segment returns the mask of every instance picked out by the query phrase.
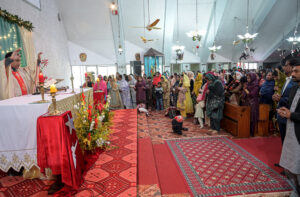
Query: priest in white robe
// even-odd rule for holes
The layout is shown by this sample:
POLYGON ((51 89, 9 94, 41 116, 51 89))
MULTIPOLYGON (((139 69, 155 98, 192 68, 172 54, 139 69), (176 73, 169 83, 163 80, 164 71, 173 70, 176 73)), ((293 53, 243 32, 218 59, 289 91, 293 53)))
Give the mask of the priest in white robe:
POLYGON ((20 67, 21 62, 21 58, 19 54, 20 49, 13 52, 7 53, 4 60, 0 62, 0 100, 8 99, 14 97, 30 94, 34 92, 37 82, 39 71, 40 58, 42 53, 38 53, 38 59, 37 64, 38 68, 35 70, 30 70, 28 66, 24 67, 20 67))

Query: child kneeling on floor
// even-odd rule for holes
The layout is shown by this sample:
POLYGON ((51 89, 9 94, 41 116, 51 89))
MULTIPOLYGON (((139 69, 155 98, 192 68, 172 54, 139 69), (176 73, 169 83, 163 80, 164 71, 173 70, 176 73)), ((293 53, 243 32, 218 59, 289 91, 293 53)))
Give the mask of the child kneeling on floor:
POLYGON ((180 115, 177 115, 177 117, 176 115, 172 121, 172 128, 173 132, 177 134, 182 135, 182 130, 184 131, 188 131, 188 128, 184 128, 183 126, 183 122, 184 118, 180 115))

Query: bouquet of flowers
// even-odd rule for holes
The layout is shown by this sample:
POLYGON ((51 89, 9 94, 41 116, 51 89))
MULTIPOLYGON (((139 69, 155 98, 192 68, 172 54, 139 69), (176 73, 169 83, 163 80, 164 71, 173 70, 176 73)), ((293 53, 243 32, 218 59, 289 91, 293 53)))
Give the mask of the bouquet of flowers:
POLYGON ((95 105, 88 99, 86 100, 84 93, 82 93, 78 102, 78 103, 74 105, 74 109, 76 114, 75 121, 75 125, 76 131, 80 146, 81 146, 82 150, 94 151, 97 148, 101 148, 103 149, 110 145, 109 136, 111 133, 110 125, 111 127, 111 120, 113 116, 113 113, 109 111, 110 97, 108 94, 107 98, 107 102, 104 104, 102 103, 95 105))

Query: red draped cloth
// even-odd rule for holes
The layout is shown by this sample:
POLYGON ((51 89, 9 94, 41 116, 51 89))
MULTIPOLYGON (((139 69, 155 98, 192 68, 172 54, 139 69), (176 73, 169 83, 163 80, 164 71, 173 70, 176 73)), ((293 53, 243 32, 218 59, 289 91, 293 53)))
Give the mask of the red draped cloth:
POLYGON ((83 181, 82 175, 84 168, 84 162, 82 153, 74 128, 71 133, 69 127, 64 124, 68 122, 68 114, 71 119, 72 115, 70 111, 68 111, 58 116, 40 116, 37 121, 37 162, 40 169, 43 174, 46 168, 50 168, 53 174, 57 175, 61 174, 62 182, 66 185, 76 190, 78 189, 83 181), (72 147, 74 152, 72 155, 72 147))
POLYGON ((105 93, 102 91, 95 91, 93 92, 93 96, 94 104, 95 106, 101 104, 99 103, 105 104, 105 93))

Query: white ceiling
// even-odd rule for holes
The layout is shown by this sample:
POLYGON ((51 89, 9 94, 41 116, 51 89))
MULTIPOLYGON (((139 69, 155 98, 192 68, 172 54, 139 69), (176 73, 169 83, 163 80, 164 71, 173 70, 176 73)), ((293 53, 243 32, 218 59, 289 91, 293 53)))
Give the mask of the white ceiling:
MULTIPOLYGON (((111 27, 115 25, 116 20, 111 20, 109 4, 112 0, 57 0, 57 2, 67 34, 69 40, 79 45, 115 62, 117 57, 115 52, 118 41, 117 34, 112 32, 117 30, 111 27)), ((144 44, 139 37, 144 35, 144 30, 132 26, 144 26, 144 12, 146 25, 148 24, 148 0, 119 0, 120 10, 120 22, 122 25, 121 32, 124 37, 122 44, 129 43, 136 46, 135 49, 140 48, 144 50, 152 47, 167 54, 171 52, 171 46, 176 43, 177 38, 176 7, 176 0, 149 0, 150 10, 150 21, 152 22, 159 17, 160 21, 157 26, 163 28, 159 30, 146 31, 145 37, 148 39, 158 39, 158 40, 144 44), (143 10, 143 3, 144 2, 145 10, 143 10)), ((296 11, 296 4, 297 0, 250 0, 249 25, 249 29, 250 33, 259 32, 257 39, 250 46, 256 49, 252 61, 276 60, 277 54, 273 53, 282 43, 282 35, 284 31, 286 36, 292 31, 295 25, 296 11)), ((218 45, 222 45, 222 49, 217 53, 225 58, 237 61, 242 52, 244 46, 241 44, 236 47, 232 47, 232 41, 236 38, 236 34, 246 34, 246 26, 247 0, 217 0, 217 5, 222 5, 222 8, 217 9, 217 33, 216 40, 218 45), (234 23, 234 17, 238 18, 234 23)), ((186 36, 186 32, 196 29, 196 0, 179 0, 179 42, 185 46, 188 52, 193 53, 194 42, 186 36)), ((202 38, 203 48, 198 55, 203 58, 201 61, 206 62, 209 55, 207 47, 213 40, 213 6, 214 0, 198 0, 198 18, 199 22, 198 29, 202 29, 208 32, 206 36, 202 38)), ((132 49, 125 46, 127 51, 132 49)), ((131 55, 139 51, 134 52, 130 51, 131 55)), ((286 48, 291 47, 286 43, 286 48)))

